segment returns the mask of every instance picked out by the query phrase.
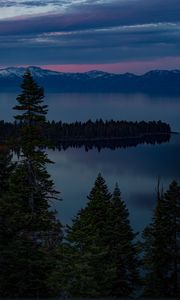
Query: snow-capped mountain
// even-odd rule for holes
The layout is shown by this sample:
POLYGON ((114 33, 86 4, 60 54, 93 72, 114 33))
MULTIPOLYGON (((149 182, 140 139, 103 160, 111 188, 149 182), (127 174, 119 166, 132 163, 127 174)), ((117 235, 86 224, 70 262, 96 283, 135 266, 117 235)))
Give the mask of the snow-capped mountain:
MULTIPOLYGON (((22 77, 27 69, 27 68, 22 67, 16 68, 18 67, 11 67, 4 69, 0 69, 0 77, 12 77, 14 76, 22 78, 22 77)), ((38 67, 30 66, 28 68, 33 76, 38 77, 51 76, 55 75, 56 76, 61 73, 57 72, 48 70, 44 70, 38 67)))
MULTIPOLYGON (((93 93, 97 92, 112 93, 145 93, 157 95, 180 95, 180 70, 174 70, 170 71, 166 70, 156 70, 150 71, 143 75, 137 75, 130 73, 120 74, 116 74, 95 70, 83 73, 68 73, 46 70, 33 66, 28 67, 28 68, 37 82, 44 87, 46 92, 60 92, 93 93)), ((5 69, 0 69, 0 92, 19 91, 19 87, 22 81, 22 78, 27 68, 19 67, 10 67, 5 69)))

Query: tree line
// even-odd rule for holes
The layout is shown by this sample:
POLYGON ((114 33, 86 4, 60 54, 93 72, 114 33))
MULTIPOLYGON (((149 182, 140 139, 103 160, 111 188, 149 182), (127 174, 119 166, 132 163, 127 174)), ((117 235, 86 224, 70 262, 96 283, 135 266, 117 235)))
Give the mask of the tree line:
POLYGON ((139 122, 123 121, 116 121, 112 120, 108 121, 104 121, 101 119, 94 122, 90 120, 86 122, 63 123, 61 121, 57 122, 53 121, 51 122, 47 122, 46 134, 51 137, 55 136, 56 139, 61 140, 83 140, 90 139, 90 140, 115 138, 134 137, 140 137, 148 135, 155 135, 162 134, 166 133, 167 134, 171 132, 170 125, 164 122, 160 121, 153 121, 147 122, 143 121, 139 122))
POLYGON ((20 138, 15 142, 19 144, 19 159, 15 160, 11 149, 6 145, 1 149, 0 156, 0 291, 0 297, 53 297, 57 296, 82 297, 131 297, 141 290, 143 295, 149 297, 179 297, 180 291, 180 186, 173 180, 166 193, 157 189, 156 206, 153 215, 151 224, 145 228, 140 241, 130 225, 129 213, 117 183, 111 194, 102 175, 98 175, 88 197, 88 201, 85 207, 78 212, 70 225, 63 226, 52 208, 52 202, 60 200, 60 196, 50 175, 47 171, 47 164, 52 163, 43 148, 49 144, 45 138, 42 130, 47 112, 47 106, 43 104, 44 92, 32 78, 31 73, 26 71, 22 84, 22 92, 17 98, 18 104, 13 108, 19 112, 15 118, 21 122, 20 138))
POLYGON ((55 147, 60 150, 62 149, 65 150, 69 147, 79 148, 84 147, 86 151, 96 148, 99 151, 104 148, 108 148, 112 149, 129 147, 144 143, 151 144, 158 144, 170 141, 170 137, 171 130, 170 125, 166 123, 161 121, 139 122, 117 121, 112 120, 110 121, 104 121, 101 119, 94 122, 90 120, 86 122, 65 123, 52 121, 48 121, 45 128, 44 132, 47 139, 52 142, 55 147))
MULTIPOLYGON (((86 122, 81 122, 67 123, 51 121, 44 122, 41 126, 41 129, 43 133, 45 138, 49 140, 54 145, 58 147, 61 146, 65 148, 66 146, 91 145, 95 146, 98 144, 104 146, 105 144, 110 147, 110 144, 115 143, 113 144, 120 147, 140 143, 160 143, 169 140, 171 131, 170 125, 164 122, 160 121, 151 121, 147 122, 143 121, 139 122, 117 121, 112 120, 108 121, 104 121, 101 119, 94 122, 90 120, 86 122)), ((8 122, 1 120, 0 123, 0 136, 3 141, 12 137, 20 138, 21 127, 24 125, 21 119, 17 124, 16 120, 14 123, 8 122)))
MULTIPOLYGON (((119 148, 135 147, 139 144, 159 144, 169 142, 171 137, 171 130, 170 125, 162 121, 138 122, 116 121, 104 121, 100 119, 93 122, 90 120, 84 123, 80 122, 70 123, 66 123, 51 121, 44 122, 39 129, 44 136, 44 138, 48 141, 48 145, 59 150, 65 150, 70 147, 75 148, 79 148, 84 147, 85 150, 88 151, 94 148, 99 151, 104 148, 114 149, 119 148)), ((8 140, 9 141, 18 140, 21 138, 21 129, 23 125, 22 119, 19 122, 15 121, 14 123, 1 120, 0 123, 0 142, 1 144, 8 140)))

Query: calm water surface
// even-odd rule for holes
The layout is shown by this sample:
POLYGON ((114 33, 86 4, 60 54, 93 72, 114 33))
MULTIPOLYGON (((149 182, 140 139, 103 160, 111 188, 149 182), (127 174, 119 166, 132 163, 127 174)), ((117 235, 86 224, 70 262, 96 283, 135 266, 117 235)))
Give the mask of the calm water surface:
MULTIPOLYGON (((45 98, 46 103, 49 105, 49 111, 48 118, 50 119, 61 120, 67 122, 79 120, 85 121, 90 118, 94 120, 98 118, 107 119, 116 119, 137 120, 162 120, 170 123, 174 131, 180 131, 180 97, 174 98, 157 97, 157 98, 152 97, 141 94, 101 94, 47 94, 45 98)), ((15 113, 11 108, 15 105, 17 94, 4 94, 0 93, 0 119, 6 119, 10 120, 15 113)))
POLYGON ((155 204, 157 180, 159 176, 165 190, 173 178, 180 182, 180 173, 179 169, 180 163, 180 135, 173 135, 171 139, 170 143, 155 146, 151 145, 140 145, 136 147, 114 150, 104 149, 99 153, 96 149, 86 152, 83 148, 79 149, 74 149, 70 148, 65 151, 57 152, 49 151, 49 156, 56 163, 48 167, 55 180, 56 185, 61 192, 63 201, 57 204, 57 208, 64 223, 70 222, 71 218, 75 215, 80 208, 85 206, 87 199, 86 197, 90 191, 94 183, 95 178, 100 171, 103 174, 110 189, 112 191, 116 182, 118 182, 124 199, 130 211, 132 224, 136 230, 141 230, 150 220, 151 214, 155 204))
MULTIPOLYGON (((141 145, 134 147, 114 150, 102 149, 100 153, 95 149, 87 152, 83 148, 79 149, 69 149, 65 151, 49 151, 49 156, 56 163, 48 167, 55 181, 57 189, 61 191, 62 202, 58 202, 55 206, 58 210, 61 219, 63 223, 69 223, 80 208, 85 206, 88 195, 94 183, 96 177, 99 172, 104 176, 111 192, 116 182, 118 182, 124 199, 130 211, 132 224, 136 230, 141 230, 150 220, 155 201, 156 195, 157 178, 160 177, 165 190, 173 178, 180 182, 180 135, 172 135, 170 143, 159 145, 141 145)), ((48 94, 45 99, 49 107, 49 119, 61 120, 67 122, 79 120, 84 121, 91 118, 93 121, 97 118, 108 119, 145 120, 161 120, 169 122, 173 131, 180 131, 180 98, 154 98, 143 95, 99 94, 48 94)), ((0 94, 0 119, 11 120, 13 114, 12 107, 15 103, 16 94, 0 94)))

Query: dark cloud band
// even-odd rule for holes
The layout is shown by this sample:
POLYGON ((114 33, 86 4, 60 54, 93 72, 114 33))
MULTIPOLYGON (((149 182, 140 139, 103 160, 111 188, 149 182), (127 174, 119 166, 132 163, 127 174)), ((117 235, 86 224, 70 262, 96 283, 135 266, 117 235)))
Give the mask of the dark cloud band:
POLYGON ((0 56, 3 61, 13 60, 22 63, 51 63, 100 63, 122 61, 137 59, 147 59, 171 56, 177 57, 180 44, 180 7, 179 0, 145 0, 107 1, 89 0, 77 3, 76 1, 57 1, 45 0, 43 1, 7 1, 7 5, 17 5, 41 6, 49 4, 58 5, 68 5, 69 8, 60 13, 59 11, 50 14, 26 17, 0 21, 0 56))

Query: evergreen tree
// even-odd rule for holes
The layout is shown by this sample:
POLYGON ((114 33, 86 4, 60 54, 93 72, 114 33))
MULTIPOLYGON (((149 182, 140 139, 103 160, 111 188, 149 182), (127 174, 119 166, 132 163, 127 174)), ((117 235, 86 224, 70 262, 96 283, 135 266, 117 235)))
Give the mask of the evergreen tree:
POLYGON ((53 182, 50 177, 46 169, 46 164, 51 162, 48 158, 46 153, 41 148, 48 145, 43 133, 43 126, 45 126, 45 116, 47 113, 47 105, 42 105, 44 94, 43 89, 39 87, 32 77, 31 73, 27 70, 24 76, 23 82, 21 86, 22 88, 22 93, 16 98, 19 104, 14 107, 14 109, 22 113, 14 117, 16 119, 21 121, 21 133, 19 142, 22 152, 22 158, 27 172, 27 176, 28 184, 30 192, 29 201, 29 205, 33 211, 35 209, 36 203, 34 203, 34 194, 39 193, 39 192, 43 193, 44 203, 46 207, 49 199, 56 198, 58 192, 55 191, 53 182))
POLYGON ((130 225, 129 217, 129 213, 124 201, 122 200, 120 190, 117 183, 116 185, 111 199, 110 220, 109 224, 110 230, 110 239, 109 241, 112 273, 111 278, 111 289, 110 294, 117 297, 126 296, 130 296, 138 286, 136 285, 140 283, 139 278, 138 266, 139 268, 138 253, 137 246, 133 239, 137 236, 135 235, 130 225))
POLYGON ((60 295, 60 279, 58 274, 57 265, 56 252, 62 240, 62 227, 60 223, 56 218, 56 212, 51 211, 50 200, 57 198, 57 193, 54 188, 54 184, 47 171, 46 164, 50 162, 46 154, 40 147, 46 144, 41 131, 44 124, 47 111, 47 105, 42 105, 43 91, 34 81, 29 71, 24 76, 22 87, 22 92, 17 98, 19 104, 14 108, 23 113, 15 117, 17 120, 21 120, 21 134, 18 142, 21 149, 21 158, 10 177, 9 189, 3 196, 0 203, 0 217, 1 223, 0 238, 1 242, 0 251, 1 256, 0 263, 1 270, 0 281, 0 296, 17 297, 52 296, 60 295))
POLYGON ((18 103, 13 109, 17 110, 21 113, 17 115, 16 114, 15 119, 20 122, 21 126, 21 130, 20 139, 19 143, 22 148, 23 154, 27 157, 33 156, 37 154, 34 148, 45 146, 47 141, 44 139, 43 128, 45 124, 45 117, 48 110, 48 106, 43 104, 44 92, 42 88, 38 86, 38 85, 34 80, 29 70, 27 70, 23 77, 23 81, 21 85, 22 91, 20 95, 17 98, 18 103))
POLYGON ((139 280, 138 271, 138 263, 136 246, 133 241, 135 235, 132 230, 129 221, 129 214, 124 202, 122 201, 119 189, 117 184, 112 197, 109 192, 107 186, 103 178, 100 173, 95 182, 95 184, 88 197, 89 202, 85 208, 81 210, 73 221, 73 225, 68 228, 68 234, 67 238, 73 250, 70 256, 71 265, 68 278, 71 278, 71 288, 70 292, 75 296, 91 296, 95 297, 110 296, 124 297, 129 296, 133 293, 135 287, 139 280))
POLYGON ((88 197, 88 202, 86 207, 80 211, 74 220, 72 226, 68 226, 68 234, 67 239, 73 247, 73 252, 72 261, 74 261, 71 271, 71 286, 70 293, 75 296, 104 296, 107 294, 106 289, 108 285, 108 277, 107 273, 109 272, 107 264, 108 250, 108 246, 106 243, 106 226, 110 204, 110 198, 111 196, 108 190, 107 186, 103 177, 99 174, 91 191, 88 197))
POLYGON ((144 293, 146 296, 161 297, 176 297, 180 296, 180 221, 180 188, 174 180, 170 185, 168 191, 161 195, 158 191, 157 203, 152 222, 144 231, 143 235, 144 267, 146 272, 145 281, 145 288, 144 293))

